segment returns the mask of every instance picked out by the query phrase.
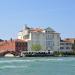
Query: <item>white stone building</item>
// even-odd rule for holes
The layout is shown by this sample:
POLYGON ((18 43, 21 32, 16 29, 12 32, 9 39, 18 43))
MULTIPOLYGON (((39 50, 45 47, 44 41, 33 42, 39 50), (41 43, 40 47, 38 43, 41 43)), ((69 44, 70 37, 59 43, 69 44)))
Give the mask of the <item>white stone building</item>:
POLYGON ((49 27, 45 29, 37 28, 30 28, 26 26, 25 25, 25 29, 24 27, 23 30, 18 33, 18 39, 22 39, 27 41, 28 43, 28 51, 31 51, 31 48, 32 44, 40 44, 42 48, 41 51, 49 51, 47 50, 52 51, 56 51, 60 50, 60 33, 55 32, 52 28, 49 27))

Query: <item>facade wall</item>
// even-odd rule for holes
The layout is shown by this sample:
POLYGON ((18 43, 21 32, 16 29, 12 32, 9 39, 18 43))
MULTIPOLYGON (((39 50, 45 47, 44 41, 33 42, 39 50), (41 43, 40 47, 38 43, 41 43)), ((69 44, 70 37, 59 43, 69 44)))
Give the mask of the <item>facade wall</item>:
POLYGON ((23 36, 22 32, 19 32, 18 35, 18 39, 23 39, 23 36))
POLYGON ((17 40, 11 40, 13 41, 10 40, 8 41, 6 41, 0 42, 0 53, 3 52, 11 51, 15 52, 19 52, 23 50, 25 50, 26 52, 27 48, 27 43, 25 41, 17 40))
POLYGON ((49 28, 47 29, 46 30, 46 46, 47 50, 56 51, 58 51, 60 47, 60 34, 55 32, 55 31, 49 29, 49 28))
POLYGON ((41 51, 44 50, 42 51, 46 50, 46 49, 45 45, 46 47, 45 39, 45 34, 44 33, 36 32, 32 32, 31 35, 31 39, 28 43, 28 50, 32 51, 31 50, 31 48, 32 44, 36 45, 34 44, 40 44, 42 48, 41 51))
POLYGON ((15 51, 15 42, 13 40, 12 44, 10 41, 2 41, 4 42, 0 42, 0 52, 9 51, 10 50, 11 51, 15 51))
POLYGON ((27 51, 27 42, 17 42, 19 41, 15 42, 15 50, 18 51, 27 51))
POLYGON ((23 30, 18 33, 18 39, 23 39, 21 40, 25 39, 29 39, 28 35, 29 37, 29 32, 26 28, 26 30, 23 30))
POLYGON ((60 51, 72 51, 72 43, 67 42, 63 41, 64 42, 60 42, 60 51))
POLYGON ((73 51, 73 49, 74 51, 73 46, 75 46, 75 38, 67 38, 63 40, 61 40, 60 45, 60 50, 63 51, 73 51))
MULTIPOLYGON (((19 39, 23 39, 24 40, 28 39, 30 41, 26 41, 28 42, 28 50, 31 51, 31 48, 32 44, 40 44, 42 48, 41 51, 48 51, 48 50, 52 51, 56 51, 60 50, 60 34, 55 32, 54 30, 48 27, 49 28, 43 29, 37 28, 33 29, 35 28, 29 29, 24 28, 26 29, 22 31, 21 32, 20 36, 18 36, 19 39), (19 38, 22 37, 24 38, 19 38), (29 31, 28 32, 28 30, 29 30, 29 31), (26 39, 26 37, 27 37, 27 38, 26 39)), ((18 35, 19 35, 19 34, 18 33, 18 35)))
POLYGON ((54 34, 54 49, 55 51, 59 51, 60 49, 60 35, 61 34, 58 33, 54 34))

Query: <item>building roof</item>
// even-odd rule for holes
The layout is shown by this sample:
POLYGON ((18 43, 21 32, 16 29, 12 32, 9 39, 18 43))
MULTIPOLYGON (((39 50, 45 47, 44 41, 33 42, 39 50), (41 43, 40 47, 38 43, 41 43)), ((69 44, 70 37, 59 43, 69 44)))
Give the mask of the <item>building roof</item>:
POLYGON ((75 43, 75 38, 66 38, 65 41, 72 42, 70 43, 75 43))
POLYGON ((31 32, 40 32, 45 31, 43 29, 39 28, 34 28, 36 29, 32 29, 31 32))
POLYGON ((57 32, 50 27, 46 28, 47 29, 39 28, 31 28, 26 25, 24 25, 23 29, 19 32, 23 32, 24 30, 28 30, 30 32, 41 32, 46 31, 50 31, 50 33, 54 33, 57 34, 57 32))
POLYGON ((0 44, 2 44, 12 42, 27 42, 24 40, 19 39, 15 39, 13 40, 7 40, 0 42, 0 44))
POLYGON ((70 38, 72 39, 69 38, 68 39, 60 40, 60 42, 72 43, 74 43, 75 39, 73 38, 74 39, 70 38))
POLYGON ((71 43, 68 41, 60 39, 60 42, 64 42, 71 43))
POLYGON ((75 38, 65 38, 65 40, 75 40, 75 38))
POLYGON ((49 28, 44 29, 50 31, 51 32, 55 32, 51 27, 47 27, 49 28))

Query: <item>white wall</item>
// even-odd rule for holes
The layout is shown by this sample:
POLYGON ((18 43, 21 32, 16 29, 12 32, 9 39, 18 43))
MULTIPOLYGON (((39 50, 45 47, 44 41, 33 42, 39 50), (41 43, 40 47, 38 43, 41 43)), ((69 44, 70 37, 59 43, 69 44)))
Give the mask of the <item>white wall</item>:
POLYGON ((28 50, 32 51, 31 50, 31 45, 34 44, 40 44, 42 48, 41 50, 46 50, 45 38, 45 34, 44 33, 36 32, 31 32, 31 39, 28 43, 28 50))
POLYGON ((71 43, 65 42, 60 42, 60 51, 72 51, 72 44, 71 43), (68 43, 68 45, 66 44, 68 43), (63 49, 62 50, 62 48, 63 48, 63 49))

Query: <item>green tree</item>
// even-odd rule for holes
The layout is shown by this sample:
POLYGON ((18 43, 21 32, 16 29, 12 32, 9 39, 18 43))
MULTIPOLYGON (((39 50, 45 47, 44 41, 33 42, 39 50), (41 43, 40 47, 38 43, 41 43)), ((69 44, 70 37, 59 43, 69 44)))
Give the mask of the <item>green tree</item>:
POLYGON ((33 52, 34 51, 40 51, 42 48, 40 44, 32 44, 31 48, 33 52))

